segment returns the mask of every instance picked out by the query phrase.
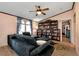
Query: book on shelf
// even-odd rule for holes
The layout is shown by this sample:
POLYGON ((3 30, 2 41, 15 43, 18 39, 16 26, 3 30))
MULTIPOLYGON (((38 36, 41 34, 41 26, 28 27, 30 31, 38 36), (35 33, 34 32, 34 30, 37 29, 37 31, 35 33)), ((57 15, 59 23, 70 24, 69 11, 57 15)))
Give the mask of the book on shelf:
POLYGON ((40 22, 38 28, 40 28, 42 30, 37 33, 41 32, 39 33, 42 33, 38 35, 43 35, 41 34, 49 36, 50 38, 55 37, 61 35, 59 34, 60 32, 58 29, 58 21, 56 20, 47 20, 43 22, 40 22))

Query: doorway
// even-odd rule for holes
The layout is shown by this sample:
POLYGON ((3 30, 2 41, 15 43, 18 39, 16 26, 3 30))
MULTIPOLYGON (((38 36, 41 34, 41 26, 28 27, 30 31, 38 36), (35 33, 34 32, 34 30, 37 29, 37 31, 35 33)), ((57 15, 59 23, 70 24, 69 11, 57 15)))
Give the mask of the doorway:
POLYGON ((71 33, 70 27, 71 25, 70 24, 71 20, 64 20, 66 21, 62 21, 62 41, 65 42, 71 42, 70 35, 71 37, 71 35, 70 31, 71 33))

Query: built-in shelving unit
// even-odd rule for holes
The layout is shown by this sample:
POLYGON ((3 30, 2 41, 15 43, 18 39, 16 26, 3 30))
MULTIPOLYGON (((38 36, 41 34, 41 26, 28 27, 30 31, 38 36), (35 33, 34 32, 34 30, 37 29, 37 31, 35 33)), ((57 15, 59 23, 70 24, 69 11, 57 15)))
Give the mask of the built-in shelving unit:
POLYGON ((38 25, 37 35, 41 37, 44 36, 46 36, 50 38, 51 39, 61 40, 59 39, 60 37, 60 30, 58 28, 58 21, 56 20, 47 20, 43 22, 40 22, 38 25), (39 35, 39 33, 40 33, 40 34, 39 35))

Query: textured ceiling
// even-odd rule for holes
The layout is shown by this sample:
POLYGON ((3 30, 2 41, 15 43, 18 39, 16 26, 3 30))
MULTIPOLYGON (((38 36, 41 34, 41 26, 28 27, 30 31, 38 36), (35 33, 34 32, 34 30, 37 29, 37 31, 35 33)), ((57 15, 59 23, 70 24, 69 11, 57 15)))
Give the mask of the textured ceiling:
POLYGON ((0 11, 4 12, 15 15, 19 16, 30 19, 37 21, 39 21, 46 18, 57 14, 63 12, 72 8, 73 2, 0 2, 0 11), (49 8, 49 11, 46 11, 46 14, 48 15, 42 15, 36 16, 36 13, 34 12, 28 12, 34 10, 35 10, 35 5, 40 5, 42 8, 47 7, 49 8))

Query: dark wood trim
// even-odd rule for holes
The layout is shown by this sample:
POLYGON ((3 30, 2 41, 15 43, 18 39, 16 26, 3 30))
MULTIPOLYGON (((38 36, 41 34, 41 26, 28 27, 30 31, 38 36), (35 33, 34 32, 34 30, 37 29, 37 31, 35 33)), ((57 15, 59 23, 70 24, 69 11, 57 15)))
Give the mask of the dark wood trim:
POLYGON ((75 2, 73 2, 72 9, 74 8, 75 2))
POLYGON ((61 13, 55 15, 47 18, 47 19, 58 15, 65 13, 73 9, 68 9, 70 10, 67 10, 61 13))
POLYGON ((61 13, 54 15, 42 20, 40 22, 47 19, 54 17, 67 12, 72 10, 73 9, 68 9, 70 10, 67 10, 61 13))
POLYGON ((11 16, 18 17, 25 19, 28 19, 20 16, 17 16, 12 14, 0 11, 0 13, 6 14, 11 16))
POLYGON ((47 19, 51 18, 56 16, 67 12, 73 10, 75 3, 74 1, 72 7, 72 8, 63 12, 57 14, 44 19, 40 21, 40 22, 47 19))

